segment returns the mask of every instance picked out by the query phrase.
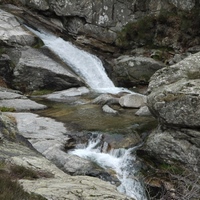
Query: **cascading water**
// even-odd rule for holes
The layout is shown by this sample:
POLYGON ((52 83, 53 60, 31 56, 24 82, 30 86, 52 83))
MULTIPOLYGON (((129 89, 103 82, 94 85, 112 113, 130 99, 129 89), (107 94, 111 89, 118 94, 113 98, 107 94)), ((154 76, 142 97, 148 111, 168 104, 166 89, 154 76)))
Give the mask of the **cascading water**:
POLYGON ((48 48, 54 53, 62 59, 65 63, 69 65, 76 74, 79 75, 90 88, 98 92, 105 93, 103 92, 116 93, 123 91, 126 91, 130 93, 130 91, 126 90, 127 89, 115 87, 113 83, 109 78, 106 73, 102 63, 100 59, 95 56, 76 47, 69 42, 64 40, 61 38, 46 32, 40 32, 27 27, 28 29, 42 39, 42 40, 46 46, 48 48))
POLYGON ((95 135, 95 137, 92 137, 88 144, 85 148, 79 148, 72 151, 70 153, 97 163, 100 166, 106 169, 111 168, 115 171, 118 178, 121 183, 121 184, 118 188, 119 191, 137 200, 146 200, 147 198, 144 190, 141 183, 136 176, 137 171, 134 164, 136 160, 134 153, 135 148, 126 149, 120 148, 122 149, 113 149, 108 152, 109 153, 103 152, 102 152, 104 148, 104 145, 102 145, 102 135, 100 134, 95 135))
MULTIPOLYGON (((45 45, 54 53, 74 70, 76 74, 80 76, 91 89, 102 93, 106 92, 111 93, 118 93, 123 91, 131 93, 133 93, 127 89, 115 87, 114 85, 107 75, 101 61, 97 57, 77 48, 69 42, 66 41, 49 33, 44 32, 40 32, 27 27, 28 29, 42 39, 45 45)), ((121 183, 121 184, 118 188, 119 191, 125 194, 138 200, 147 200, 146 195, 141 183, 134 175, 138 172, 135 168, 134 164, 136 157, 132 154, 135 148, 127 149, 113 149, 108 153, 102 152, 102 148, 99 148, 102 143, 102 138, 100 134, 99 137, 89 141, 88 145, 83 149, 76 149, 70 152, 72 154, 89 159, 95 162, 104 168, 111 168, 116 171, 117 176, 121 183)))

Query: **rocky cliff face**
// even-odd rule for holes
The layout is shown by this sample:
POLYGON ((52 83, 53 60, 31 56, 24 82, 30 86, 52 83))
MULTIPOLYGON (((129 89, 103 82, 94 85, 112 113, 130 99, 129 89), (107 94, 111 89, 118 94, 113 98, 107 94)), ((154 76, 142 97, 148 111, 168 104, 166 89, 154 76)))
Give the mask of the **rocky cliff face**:
POLYGON ((183 0, 179 1, 175 0, 168 0, 164 1, 160 0, 147 0, 143 1, 137 0, 126 0, 122 1, 118 0, 104 0, 98 1, 86 0, 82 1, 76 0, 48 0, 21 0, 22 3, 30 7, 43 11, 44 13, 51 12, 55 13, 57 16, 61 16, 63 20, 65 28, 69 31, 69 33, 76 36, 84 33, 85 35, 107 43, 114 43, 117 36, 117 32, 121 30, 128 22, 132 22, 145 15, 150 14, 158 14, 162 10, 168 10, 173 8, 177 8, 181 10, 190 10, 194 8, 198 2, 194 0, 183 0))

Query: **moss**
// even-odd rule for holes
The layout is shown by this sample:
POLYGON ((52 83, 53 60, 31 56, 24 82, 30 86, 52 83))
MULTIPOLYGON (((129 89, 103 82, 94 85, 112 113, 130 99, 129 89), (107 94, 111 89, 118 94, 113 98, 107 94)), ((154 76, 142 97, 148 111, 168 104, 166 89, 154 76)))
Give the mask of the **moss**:
POLYGON ((163 101, 168 102, 174 101, 182 99, 185 95, 180 93, 181 94, 174 94, 168 93, 170 94, 166 94, 166 96, 162 98, 163 101))
POLYGON ((0 111, 3 112, 15 112, 17 110, 15 108, 1 107, 0 106, 0 111))
POLYGON ((188 71, 187 75, 189 79, 200 79, 200 71, 188 71))
POLYGON ((4 47, 0 47, 0 55, 4 54, 5 52, 5 48, 4 47))
POLYGON ((161 163, 158 167, 161 171, 169 173, 176 175, 183 175, 185 173, 185 169, 184 169, 179 165, 175 164, 161 163))
POLYGON ((39 38, 35 37, 37 38, 35 38, 36 40, 35 44, 31 47, 39 49, 40 48, 43 46, 44 46, 44 42, 39 38))
POLYGON ((54 91, 46 89, 42 89, 44 90, 36 90, 31 93, 32 96, 39 96, 49 94, 53 92, 54 92, 54 91))
POLYGON ((34 179, 38 178, 38 176, 37 172, 31 169, 25 168, 26 167, 15 165, 17 166, 12 166, 11 169, 11 173, 12 175, 18 177, 16 178, 25 179, 34 179))

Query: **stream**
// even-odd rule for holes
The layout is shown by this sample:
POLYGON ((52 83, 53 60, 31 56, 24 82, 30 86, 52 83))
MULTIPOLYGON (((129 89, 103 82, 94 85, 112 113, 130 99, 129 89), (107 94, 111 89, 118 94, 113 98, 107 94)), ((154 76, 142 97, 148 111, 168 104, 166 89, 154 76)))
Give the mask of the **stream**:
MULTIPOLYGON (((37 111, 37 113, 43 116, 47 116, 58 120, 64 122, 67 126, 71 126, 71 130, 82 131, 95 131, 95 137, 90 138, 85 146, 77 147, 69 152, 67 152, 89 160, 96 163, 101 167, 105 169, 111 169, 115 171, 117 177, 121 184, 117 187, 119 191, 137 200, 145 200, 146 199, 145 191, 139 178, 137 175, 139 171, 138 163, 137 165, 135 152, 137 147, 130 143, 130 145, 126 144, 125 147, 113 147, 108 143, 111 147, 106 151, 102 149, 102 144, 105 145, 102 140, 104 132, 112 134, 122 134, 124 139, 128 135, 133 135, 134 139, 138 140, 137 128, 143 126, 141 125, 151 123, 151 119, 143 117, 134 117, 135 109, 123 109, 118 106, 117 109, 119 110, 118 115, 111 115, 103 112, 100 105, 96 105, 89 103, 88 99, 93 97, 81 97, 71 97, 67 100, 63 102, 57 102, 41 99, 36 100, 39 102, 47 105, 48 109, 41 111, 37 111)), ((92 92, 101 93, 110 93, 114 94, 123 91, 133 93, 129 90, 122 88, 115 87, 114 85, 107 75, 101 62, 97 57, 77 48, 67 41, 45 32, 39 32, 29 28, 35 34, 42 39, 46 47, 47 47, 67 64, 71 67, 74 72, 80 76, 92 92)), ((120 141, 116 140, 117 144, 120 141)))

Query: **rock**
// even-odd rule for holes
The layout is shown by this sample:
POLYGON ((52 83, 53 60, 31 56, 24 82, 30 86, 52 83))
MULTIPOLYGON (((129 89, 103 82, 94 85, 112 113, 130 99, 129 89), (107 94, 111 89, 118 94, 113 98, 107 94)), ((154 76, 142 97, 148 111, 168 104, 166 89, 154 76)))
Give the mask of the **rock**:
POLYGON ((165 124, 173 126, 195 128, 200 127, 200 108, 199 99, 200 91, 199 87, 200 81, 200 72, 199 74, 200 66, 200 53, 197 53, 172 66, 168 67, 162 69, 157 71, 152 77, 149 85, 148 92, 150 93, 148 96, 148 106, 150 110, 158 119, 161 124, 165 124))
POLYGON ((27 111, 34 110, 45 109, 46 107, 45 105, 39 104, 31 100, 27 99, 7 99, 5 100, 0 100, 0 107, 4 107, 10 109, 14 109, 16 111, 27 111))
POLYGON ((135 115, 142 116, 151 116, 152 115, 147 106, 144 106, 140 108, 135 114, 135 115))
POLYGON ((102 94, 100 95, 96 98, 93 100, 92 99, 92 103, 97 104, 102 104, 100 105, 109 104, 118 104, 119 102, 119 98, 114 96, 110 94, 102 94))
POLYGON ((140 108, 140 107, 145 105, 146 103, 146 96, 144 95, 138 94, 134 93, 136 94, 128 94, 121 97, 120 96, 119 103, 122 107, 136 108, 140 108))
POLYGON ((23 186, 26 191, 30 192, 34 192, 43 196, 48 199, 58 199, 56 200, 65 199, 70 199, 77 200, 81 198, 90 200, 89 199, 93 200, 94 199, 103 200, 107 199, 114 200, 131 200, 132 198, 127 197, 117 192, 115 187, 108 183, 98 180, 100 179, 95 178, 79 176, 75 177, 71 177, 63 176, 63 178, 61 179, 54 179, 32 180, 20 180, 20 182, 23 186))
POLYGON ((81 87, 77 88, 71 88, 67 90, 60 91, 52 93, 52 94, 42 96, 44 97, 51 100, 55 100, 59 101, 67 99, 69 97, 80 96, 86 94, 87 94, 91 91, 88 88, 84 87, 81 87))
POLYGON ((68 88, 75 87, 82 85, 80 79, 74 74, 63 66, 41 52, 39 50, 28 47, 21 49, 18 53, 15 48, 9 52, 15 63, 16 67, 14 69, 13 76, 13 86, 18 89, 22 91, 30 91, 42 89, 60 90, 68 88))
POLYGON ((0 88, 0 106, 2 109, 2 111, 23 111, 34 110, 45 109, 46 107, 46 106, 35 102, 27 98, 26 96, 19 94, 19 91, 17 91, 9 89, 4 88, 0 88))
MULTIPOLYGON (((0 54, 0 75, 3 79, 3 80, 7 81, 5 82, 10 84, 11 81, 12 71, 13 70, 11 61, 10 57, 6 54, 0 54)), ((4 50, 5 49, 1 50, 4 51, 4 50)))
POLYGON ((56 121, 50 118, 40 117, 38 115, 30 113, 8 113, 9 116, 15 117, 17 124, 18 129, 23 136, 28 139, 28 140, 37 151, 44 155, 47 159, 51 161, 55 164, 65 172, 72 175, 86 175, 100 177, 100 178, 104 177, 104 179, 108 181, 112 181, 113 179, 105 170, 93 164, 93 162, 68 153, 64 151, 66 147, 65 141, 69 139, 67 135, 69 132, 64 126, 64 124, 60 122, 56 122, 56 121))
POLYGON ((190 10, 195 7, 197 3, 193 0, 188 1, 184 0, 179 1, 171 0, 167 0, 164 2, 161 0, 153 1, 155 0, 148 0, 142 1, 138 0, 132 1, 126 0, 122 2, 117 0, 111 1, 101 1, 95 2, 91 0, 85 0, 80 2, 79 0, 58 0, 60 1, 53 0, 49 1, 43 0, 21 0, 22 3, 32 8, 35 8, 41 11, 49 11, 54 13, 58 16, 62 16, 64 21, 64 25, 70 34, 76 37, 84 33, 87 38, 94 38, 103 42, 111 44, 115 43, 117 32, 121 30, 127 23, 127 22, 131 22, 136 20, 147 13, 159 13, 163 10, 171 10, 176 7, 179 10, 190 10))
POLYGON ((18 22, 15 16, 9 13, 2 10, 0 10, 0 28, 1 26, 0 35, 0 40, 3 44, 10 45, 17 45, 17 44, 25 46, 25 45, 29 45, 29 46, 33 45, 37 42, 37 38, 29 32, 22 28, 21 24, 18 22))
POLYGON ((169 0, 169 3, 171 3, 178 8, 182 10, 192 10, 190 9, 194 8, 195 4, 195 0, 178 0, 180 1, 174 0, 169 0))
POLYGON ((106 105, 105 104, 102 108, 103 111, 107 113, 113 114, 117 114, 118 112, 110 107, 111 106, 106 105))
POLYGON ((40 1, 36 0, 31 1, 33 0, 20 0, 22 3, 26 5, 32 7, 30 8, 38 9, 44 11, 49 9, 49 6, 46 0, 38 0, 40 1))
POLYGON ((155 59, 140 56, 136 57, 135 56, 123 55, 114 60, 115 65, 114 66, 114 76, 119 85, 123 87, 128 86, 133 87, 134 85, 143 84, 148 84, 149 81, 151 76, 159 69, 163 68, 165 66, 163 63, 153 60, 155 59))
POLYGON ((1 159, 5 159, 6 164, 11 165, 15 165, 22 166, 26 168, 31 169, 40 174, 45 174, 45 176, 34 180, 30 180, 22 179, 18 180, 23 187, 26 191, 35 193, 40 194, 44 197, 48 199, 65 199, 66 197, 72 199, 78 199, 82 198, 89 199, 97 194, 97 199, 103 199, 109 196, 109 199, 125 199, 123 200, 131 199, 119 193, 114 185, 112 185, 109 183, 93 177, 83 176, 77 176, 73 177, 65 173, 59 169, 53 164, 41 155, 25 146, 21 144, 4 140, 4 142, 0 144, 0 149, 1 159))
POLYGON ((145 151, 151 155, 169 164, 171 163, 180 165, 181 168, 185 166, 193 173, 200 172, 199 163, 200 139, 200 134, 199 129, 200 125, 200 106, 199 101, 200 91, 199 87, 200 83, 200 53, 197 53, 188 57, 176 64, 159 70, 152 76, 148 90, 149 92, 147 104, 151 112, 159 121, 159 125, 157 129, 150 134, 145 145, 145 151))
POLYGON ((177 63, 181 61, 190 55, 192 54, 186 53, 184 54, 175 54, 173 58, 169 61, 169 64, 172 65, 177 63))
POLYGON ((150 155, 152 155, 163 162, 163 161, 169 164, 178 162, 183 166, 187 167, 190 171, 200 172, 200 162, 199 158, 200 148, 200 132, 195 130, 187 129, 184 128, 180 129, 175 129, 171 128, 165 129, 161 128, 157 128, 148 138, 148 139, 144 147, 145 151, 150 155))
POLYGON ((20 94, 13 91, 0 91, 0 100, 13 99, 26 99, 26 97, 20 94))

